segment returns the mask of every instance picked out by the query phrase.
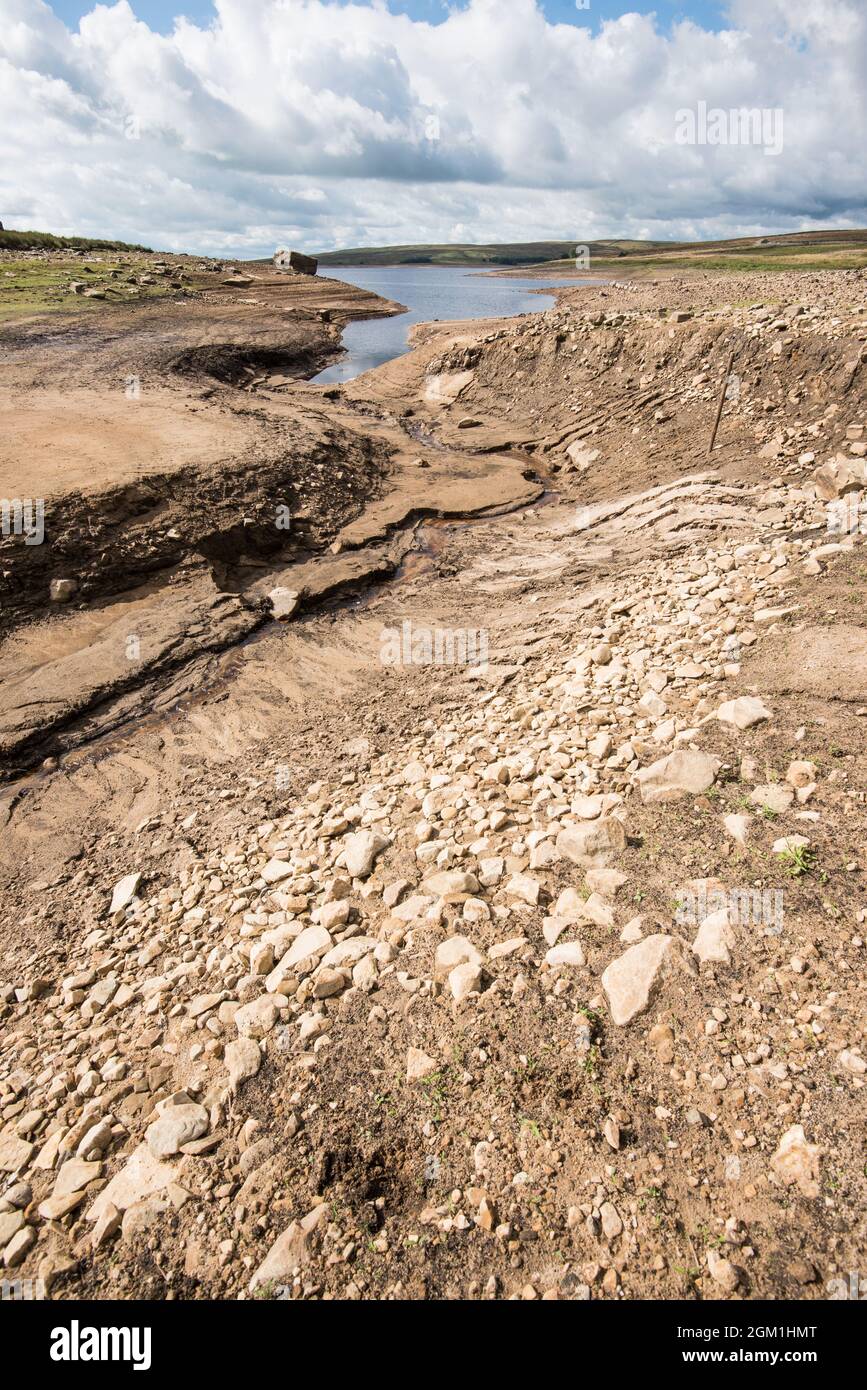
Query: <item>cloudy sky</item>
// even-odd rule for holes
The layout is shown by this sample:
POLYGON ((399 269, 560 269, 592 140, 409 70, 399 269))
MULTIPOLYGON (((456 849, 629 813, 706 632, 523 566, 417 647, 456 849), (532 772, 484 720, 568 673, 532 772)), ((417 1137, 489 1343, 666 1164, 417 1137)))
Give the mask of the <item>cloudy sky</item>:
POLYGON ((6 133, 0 173, 0 218, 5 226, 117 237, 168 249, 254 256, 286 243, 309 251, 393 243, 637 237, 693 239, 867 224, 867 0, 567 0, 129 0, 97 5, 68 0, 0 0, 0 124, 6 133), (783 111, 783 149, 774 155, 757 143, 682 143, 683 110, 750 108, 783 111))

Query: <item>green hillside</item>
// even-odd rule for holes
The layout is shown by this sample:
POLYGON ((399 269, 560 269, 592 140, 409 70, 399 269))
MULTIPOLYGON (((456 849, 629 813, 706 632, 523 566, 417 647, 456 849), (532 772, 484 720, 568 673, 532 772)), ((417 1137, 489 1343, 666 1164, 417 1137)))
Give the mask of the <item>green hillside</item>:
POLYGON ((561 241, 477 245, 467 244, 357 248, 319 254, 321 266, 376 266, 413 264, 537 268, 553 271, 574 270, 577 246, 585 244, 589 248, 591 269, 620 274, 651 274, 663 270, 703 269, 708 270, 838 269, 859 268, 867 266, 867 230, 851 230, 807 232, 700 242, 680 242, 617 240, 581 242, 561 241))
MULTIPOLYGON (((469 244, 441 244, 351 249, 319 254, 318 258, 321 265, 364 266, 412 264, 518 266, 574 258, 576 241, 543 241, 522 243, 477 245, 469 244)), ((644 243, 628 241, 589 242, 590 253, 616 257, 627 253, 629 249, 641 246, 651 248, 665 243, 644 243)))

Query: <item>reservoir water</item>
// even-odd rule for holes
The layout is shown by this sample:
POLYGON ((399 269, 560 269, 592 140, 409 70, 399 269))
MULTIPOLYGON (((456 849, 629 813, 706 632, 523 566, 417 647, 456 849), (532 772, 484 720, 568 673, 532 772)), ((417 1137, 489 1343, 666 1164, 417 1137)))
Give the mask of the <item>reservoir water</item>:
POLYGON ((478 273, 474 267, 413 266, 343 267, 329 265, 323 268, 324 273, 408 306, 406 314, 352 323, 345 329, 342 342, 349 355, 340 362, 330 366, 312 379, 315 384, 345 382, 408 351, 407 337, 412 326, 421 322, 486 318, 544 311, 555 303, 554 297, 533 292, 547 287, 579 283, 572 279, 501 278, 478 273))

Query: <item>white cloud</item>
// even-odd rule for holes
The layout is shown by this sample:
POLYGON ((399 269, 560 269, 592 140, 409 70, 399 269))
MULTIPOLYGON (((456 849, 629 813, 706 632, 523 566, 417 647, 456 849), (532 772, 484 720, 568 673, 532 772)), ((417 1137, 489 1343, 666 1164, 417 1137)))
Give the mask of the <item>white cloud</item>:
POLYGON ((217 0, 218 19, 207 29, 179 20, 169 37, 151 31, 125 3, 98 6, 70 33, 42 0, 0 0, 0 119, 7 134, 0 177, 0 214, 6 225, 119 236, 168 248, 260 253, 287 239, 312 250, 344 245, 457 239, 498 240, 612 235, 709 236, 865 223, 867 8, 862 0, 730 0, 730 27, 715 35, 686 22, 662 36, 649 16, 627 15, 593 34, 585 27, 549 24, 533 0, 472 0, 437 27, 390 14, 385 7, 312 0, 217 0), (676 112, 704 101, 712 108, 783 108, 784 152, 772 158, 755 146, 683 146, 674 142, 676 112))

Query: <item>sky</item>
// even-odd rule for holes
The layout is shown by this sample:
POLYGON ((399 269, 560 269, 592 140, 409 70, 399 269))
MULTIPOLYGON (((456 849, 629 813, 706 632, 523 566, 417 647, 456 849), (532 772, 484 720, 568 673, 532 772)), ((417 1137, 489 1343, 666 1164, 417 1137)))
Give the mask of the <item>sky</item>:
POLYGON ((120 238, 164 249, 256 257, 284 245, 311 252, 355 246, 432 242, 589 241, 605 237, 700 239, 867 224, 867 0, 588 0, 387 0, 129 0, 97 5, 68 0, 0 0, 0 123, 8 133, 0 174, 0 218, 5 226, 120 238), (749 127, 733 113, 749 108, 758 114, 749 127))
MULTIPOLYGON (((714 30, 722 27, 723 0, 657 0, 655 6, 628 0, 588 0, 587 5, 574 0, 543 0, 539 7, 550 22, 578 24, 597 29, 604 19, 618 18, 629 12, 649 13, 654 9, 662 25, 669 26, 674 22, 687 18, 714 30)), ((135 0, 131 7, 136 16, 162 35, 171 33, 176 16, 182 15, 197 24, 208 26, 215 16, 213 0, 135 0)), ((394 13, 435 24, 447 20, 450 9, 456 7, 448 0, 389 0, 387 8, 394 13)), ((70 27, 77 27, 79 19, 95 7, 92 3, 82 3, 78 0, 51 0, 51 10, 70 27)), ((508 0, 502 0, 505 12, 508 8, 508 0)))

